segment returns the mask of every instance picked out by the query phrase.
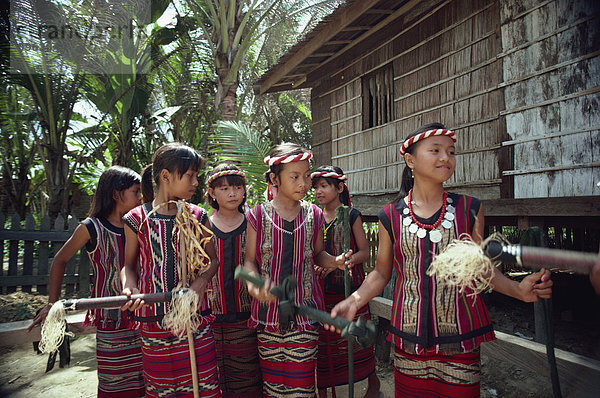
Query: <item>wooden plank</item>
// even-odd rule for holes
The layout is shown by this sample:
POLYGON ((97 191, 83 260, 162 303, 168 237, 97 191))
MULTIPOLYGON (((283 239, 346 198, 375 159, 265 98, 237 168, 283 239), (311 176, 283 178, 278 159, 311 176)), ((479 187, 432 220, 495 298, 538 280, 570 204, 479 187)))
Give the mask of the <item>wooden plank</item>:
MULTIPOLYGON (((39 241, 38 258, 38 276, 45 276, 49 275, 48 269, 49 261, 49 241, 39 241)), ((50 231, 50 219, 48 215, 45 215, 42 219, 40 226, 40 231, 45 232, 50 231)), ((37 291, 42 294, 47 294, 47 284, 41 284, 41 282, 38 282, 37 287, 37 291)))
MULTIPOLYGON (((18 250, 19 246, 19 241, 10 241, 9 244, 8 272, 7 275, 12 276, 16 276, 17 274, 18 250)), ((20 229, 20 218, 18 214, 14 214, 11 218, 11 230, 15 231, 20 229)), ((7 293, 12 293, 16 291, 16 287, 7 287, 7 293)))
MULTIPOLYGON (((33 273, 34 242, 31 240, 26 240, 24 243, 23 266, 23 275, 32 275, 33 273)), ((28 214, 25 221, 25 231, 31 231, 35 229, 35 221, 32 214, 28 214)), ((23 285, 22 290, 26 292, 31 292, 32 285, 23 285)))
MULTIPOLYGON (((9 346, 40 341, 41 335, 40 336, 41 327, 37 326, 33 328, 31 332, 27 334, 27 329, 31 324, 33 320, 24 320, 26 321, 21 321, 6 323, 0 323, 0 346, 9 346)), ((86 316, 85 312, 77 314, 67 315, 66 319, 69 325, 69 331, 77 335, 89 334, 96 333, 96 327, 92 326, 82 326, 86 316)))
POLYGON ((482 201, 485 211, 486 216, 517 216, 521 215, 536 216, 554 216, 558 215, 567 216, 600 217, 600 196, 585 196, 581 197, 534 198, 518 199, 504 199, 486 200, 482 201))
POLYGON ((326 24, 321 32, 310 40, 292 56, 282 64, 276 66, 271 75, 264 80, 260 85, 260 94, 263 94, 282 78, 290 72, 303 61, 309 55, 315 52, 325 43, 332 38, 345 27, 349 25, 359 17, 367 10, 379 2, 379 0, 364 0, 356 3, 341 12, 337 19, 326 24))
MULTIPOLYGON (((4 255, 5 247, 3 238, 0 237, 0 277, 2 277, 4 273, 3 271, 4 265, 3 267, 4 261, 4 255)), ((0 213, 0 228, 4 229, 5 227, 5 223, 6 219, 4 213, 0 213)), ((5 294, 5 290, 2 286, 2 288, 0 288, 0 294, 5 294)))
MULTIPOLYGON (((17 275, 13 276, 0 276, 0 287, 13 287, 25 285, 31 285, 38 284, 47 285, 49 282, 49 275, 17 275)), ((79 275, 64 275, 63 283, 68 284, 73 284, 78 283, 80 279, 79 275)))
MULTIPOLYGON (((66 269, 66 275, 76 275, 77 256, 75 255, 67 262, 66 269)), ((69 218, 68 227, 68 231, 72 234, 75 229, 78 225, 78 221, 75 217, 69 218)), ((75 284, 69 283, 65 283, 65 295, 69 296, 71 294, 75 291, 75 284)))
POLYGON ((71 235, 71 233, 67 231, 29 231, 7 230, 0 230, 0 240, 11 241, 27 240, 40 241, 65 242, 71 235))

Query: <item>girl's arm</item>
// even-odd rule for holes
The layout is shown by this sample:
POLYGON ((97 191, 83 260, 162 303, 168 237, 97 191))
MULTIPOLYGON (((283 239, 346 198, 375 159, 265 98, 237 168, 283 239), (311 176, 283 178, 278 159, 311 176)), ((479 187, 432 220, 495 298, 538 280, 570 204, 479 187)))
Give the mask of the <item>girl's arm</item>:
MULTIPOLYGON (((209 268, 195 279, 190 286, 190 288, 196 291, 200 298, 200 303, 204 295, 205 288, 212 279, 216 273, 219 265, 219 261, 217 257, 215 245, 214 238, 211 238, 205 246, 204 248, 206 252, 210 259, 210 264, 209 268)), ((210 225, 208 217, 204 224, 205 227, 210 230, 210 225)), ((204 231, 203 233, 203 237, 208 237, 208 232, 204 231)))
MULTIPOLYGON (((258 268, 256 261, 256 248, 257 232, 250 223, 248 223, 245 250, 244 269, 249 273, 257 276, 259 275, 258 268)), ((276 300, 276 297, 269 292, 273 286, 267 275, 264 287, 259 289, 256 285, 246 281, 249 294, 253 297, 262 302, 271 302, 276 300)))
POLYGON ((44 322, 53 303, 59 300, 63 278, 67 262, 90 240, 89 232, 85 225, 79 224, 69 239, 65 243, 54 257, 50 268, 48 292, 49 292, 49 302, 35 317, 32 324, 27 328, 28 332, 36 325, 44 322))
MULTIPOLYGON (((315 245, 314 254, 315 252, 314 259, 315 264, 321 267, 334 269, 337 268, 344 270, 345 268, 345 264, 352 255, 352 250, 349 250, 347 253, 334 256, 330 254, 325 251, 323 245, 324 241, 323 236, 323 232, 324 231, 320 230, 315 245)), ((351 267, 352 267, 352 264, 347 264, 351 267)))
MULTIPOLYGON (((139 254, 139 245, 136 233, 127 226, 125 226, 125 242, 124 265, 121 271, 122 294, 129 295, 139 293, 138 284, 137 266, 139 254)), ((128 309, 132 311, 139 309, 144 305, 144 302, 139 299, 133 302, 130 301, 120 308, 125 311, 128 309)))
MULTIPOLYGON (((390 280, 392 275, 393 253, 393 245, 388 232, 379 221, 378 230, 379 243, 375 267, 373 271, 368 274, 366 278, 357 291, 334 307, 331 313, 332 318, 340 316, 348 320, 352 320, 358 310, 368 303, 372 298, 381 293, 390 280)), ((325 325, 326 329, 333 330, 333 327, 325 325)))
POLYGON ((370 257, 369 244, 367 240, 365 231, 364 230, 361 216, 359 215, 352 226, 352 230, 358 251, 350 256, 349 261, 350 265, 365 263, 369 261, 370 257))
MULTIPOLYGON (((551 274, 550 271, 543 269, 526 277, 519 283, 508 278, 497 268, 494 268, 494 275, 491 281, 494 290, 511 297, 516 298, 525 302, 534 302, 541 298, 550 298, 552 294, 552 288, 553 283, 550 279, 551 274)), ((484 233, 484 215, 483 208, 480 207, 473 230, 473 241, 479 244, 482 242, 484 233)))

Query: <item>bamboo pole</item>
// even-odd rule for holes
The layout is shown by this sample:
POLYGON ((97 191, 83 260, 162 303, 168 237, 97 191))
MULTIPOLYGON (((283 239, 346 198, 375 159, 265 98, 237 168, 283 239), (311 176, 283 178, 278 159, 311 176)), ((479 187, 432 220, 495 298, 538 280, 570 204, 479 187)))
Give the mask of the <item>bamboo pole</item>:
MULTIPOLYGON (((193 334, 189 326, 187 328, 187 335, 190 357, 190 364, 193 388, 193 394, 194 398, 199 398, 199 387, 197 367, 195 352, 194 342, 193 338, 193 334)), ((186 256, 182 253, 184 253, 184 241, 183 236, 180 236, 179 243, 180 241, 179 250, 180 248, 181 266, 181 280, 184 285, 187 283, 187 271, 186 256)), ((199 299, 202 300, 201 296, 199 299)))

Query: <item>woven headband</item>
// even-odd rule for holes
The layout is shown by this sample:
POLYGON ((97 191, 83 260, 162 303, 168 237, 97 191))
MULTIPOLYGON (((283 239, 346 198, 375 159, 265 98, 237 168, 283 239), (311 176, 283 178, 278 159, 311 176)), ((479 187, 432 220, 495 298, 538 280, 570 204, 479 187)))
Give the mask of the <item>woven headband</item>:
POLYGON ((314 172, 310 175, 312 179, 319 178, 332 178, 337 179, 341 181, 347 181, 348 177, 347 176, 343 174, 339 174, 334 172, 321 171, 319 172, 314 172))
POLYGON ((406 153, 406 149, 415 143, 421 140, 434 136, 447 136, 452 138, 453 142, 456 142, 455 134, 453 131, 446 129, 433 129, 418 134, 404 141, 400 149, 400 154, 403 155, 406 153))
POLYGON ((311 152, 305 152, 295 155, 288 155, 272 157, 270 156, 265 157, 264 160, 265 164, 271 166, 279 164, 283 164, 300 161, 309 160, 314 156, 311 152))
POLYGON ((213 181, 221 177, 229 175, 236 175, 242 177, 245 181, 245 174, 243 171, 239 170, 223 170, 225 171, 221 171, 214 174, 209 177, 206 184, 208 185, 213 181))

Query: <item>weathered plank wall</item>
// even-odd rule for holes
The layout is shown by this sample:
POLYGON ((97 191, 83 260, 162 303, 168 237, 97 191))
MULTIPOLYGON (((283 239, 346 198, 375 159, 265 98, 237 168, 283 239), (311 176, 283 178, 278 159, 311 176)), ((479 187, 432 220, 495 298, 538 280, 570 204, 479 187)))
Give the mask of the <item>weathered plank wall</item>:
POLYGON ((500 166, 506 167, 508 149, 503 149, 501 143, 506 137, 505 124, 500 113, 504 108, 503 90, 499 86, 502 77, 501 62, 495 57, 501 50, 498 2, 457 0, 423 2, 383 32, 381 37, 374 35, 370 43, 357 47, 354 59, 349 60, 341 69, 333 71, 321 86, 313 89, 313 98, 321 100, 330 95, 331 162, 341 167, 349 176, 349 190, 358 199, 380 195, 387 198, 397 192, 404 163, 398 152, 404 137, 420 125, 439 120, 458 132, 457 171, 447 185, 454 190, 474 194, 483 199, 500 198, 502 179, 500 166), (362 115, 364 105, 362 79, 371 73, 389 67, 393 68, 395 120, 380 126, 365 128, 362 115))
POLYGON ((600 187, 596 186, 600 179, 600 5, 598 1, 551 0, 547 1, 527 0, 510 0, 501 2, 502 53, 497 56, 502 59, 503 80, 502 86, 505 91, 505 109, 502 113, 505 117, 509 139, 503 146, 514 146, 514 169, 502 171, 505 176, 514 176, 514 198, 524 198, 599 195, 600 187))

